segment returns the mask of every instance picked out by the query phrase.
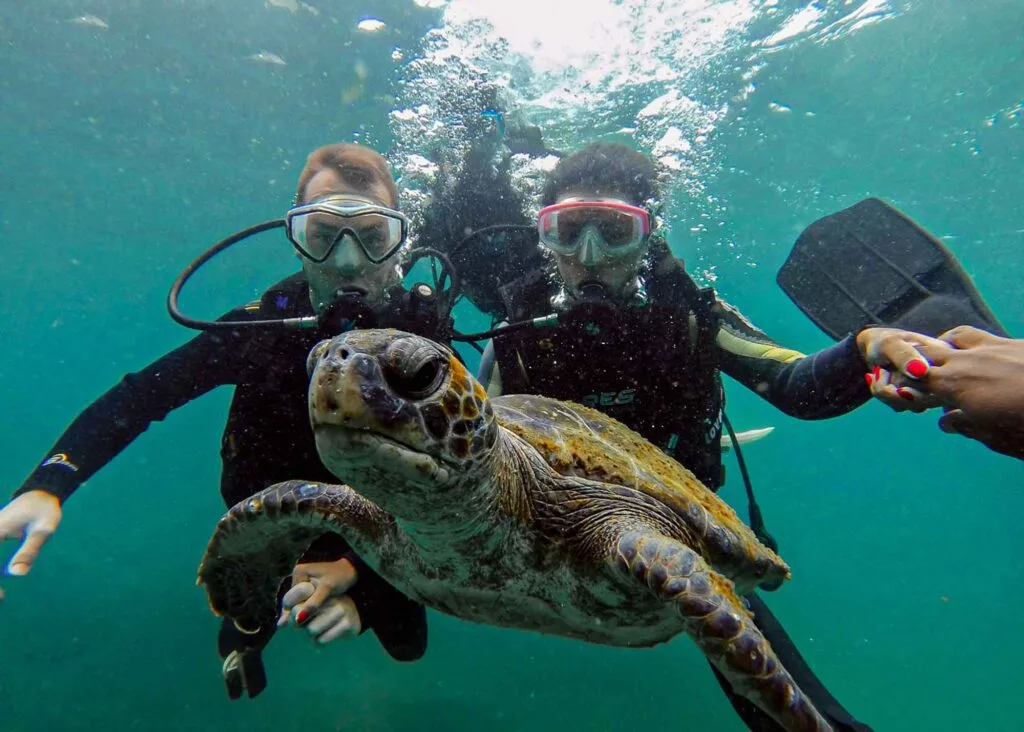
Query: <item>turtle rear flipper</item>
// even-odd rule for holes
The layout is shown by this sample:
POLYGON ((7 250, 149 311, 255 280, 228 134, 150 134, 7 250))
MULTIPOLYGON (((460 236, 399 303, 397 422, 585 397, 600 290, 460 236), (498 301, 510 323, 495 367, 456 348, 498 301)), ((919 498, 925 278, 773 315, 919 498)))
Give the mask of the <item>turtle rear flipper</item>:
POLYGON ((828 732, 833 729, 785 669, 733 589, 731 582, 712 570, 701 556, 681 542, 656 533, 633 530, 622 533, 614 544, 612 559, 617 568, 643 584, 661 598, 674 604, 685 625, 685 629, 716 668, 725 676, 736 691, 770 715, 788 732, 828 732))
POLYGON ((228 617, 243 633, 254 634, 275 624, 279 615, 278 601, 280 585, 288 578, 314 539, 326 533, 359 533, 361 528, 377 528, 372 522, 383 512, 345 486, 299 481, 286 481, 269 487, 232 507, 218 523, 201 562, 197 584, 205 585, 211 610, 219 616, 228 617))

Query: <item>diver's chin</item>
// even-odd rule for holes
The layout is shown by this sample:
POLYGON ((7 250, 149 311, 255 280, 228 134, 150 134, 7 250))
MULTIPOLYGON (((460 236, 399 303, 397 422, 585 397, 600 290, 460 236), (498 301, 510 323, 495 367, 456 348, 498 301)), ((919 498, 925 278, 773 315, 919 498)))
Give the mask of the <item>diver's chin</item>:
POLYGON ((449 482, 451 475, 449 469, 434 457, 375 432, 328 423, 314 423, 313 428, 318 452, 325 465, 338 477, 359 490, 361 480, 368 476, 378 476, 391 480, 401 480, 420 485, 435 485, 449 482))

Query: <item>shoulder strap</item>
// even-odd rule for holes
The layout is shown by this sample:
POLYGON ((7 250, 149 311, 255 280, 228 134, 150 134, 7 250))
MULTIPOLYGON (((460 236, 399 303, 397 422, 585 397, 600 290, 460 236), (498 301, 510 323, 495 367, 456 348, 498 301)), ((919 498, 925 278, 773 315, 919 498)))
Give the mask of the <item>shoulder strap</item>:
POLYGON ((718 363, 717 350, 714 345, 718 323, 714 307, 718 297, 712 287, 700 288, 686 271, 681 261, 668 255, 672 260, 659 263, 658 270, 652 279, 652 289, 657 290, 656 299, 665 299, 686 308, 693 315, 697 327, 696 352, 695 356, 700 366, 708 372, 717 369, 718 363))
POLYGON ((518 278, 499 288, 499 292, 506 312, 506 319, 510 321, 522 320, 533 315, 546 314, 535 312, 547 306, 551 293, 551 287, 549 273, 546 268, 535 268, 518 278))
MULTIPOLYGON (((280 281, 269 288, 257 299, 238 309, 247 318, 255 320, 299 317, 311 315, 313 311, 309 299, 308 284, 303 273, 298 272, 280 281)), ((257 369, 268 368, 278 357, 279 350, 283 345, 301 337, 303 332, 273 328, 240 328, 229 332, 234 333, 237 341, 232 354, 250 367, 257 369)))
POLYGON ((445 312, 445 305, 430 293, 425 295, 415 286, 411 291, 397 285, 391 292, 390 305, 386 313, 381 315, 379 326, 404 330, 449 345, 453 330, 453 321, 450 312, 445 312))
POLYGON ((297 272, 273 285, 265 291, 258 301, 261 313, 269 317, 292 317, 312 314, 312 307, 309 301, 309 286, 303 272, 297 272))

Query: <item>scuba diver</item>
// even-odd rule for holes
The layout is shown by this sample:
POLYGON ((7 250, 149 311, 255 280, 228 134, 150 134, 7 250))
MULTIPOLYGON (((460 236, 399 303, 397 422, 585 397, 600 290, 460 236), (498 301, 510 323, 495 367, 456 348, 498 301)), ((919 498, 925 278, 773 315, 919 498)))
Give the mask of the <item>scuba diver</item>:
MULTIPOLYGON (((190 320, 176 310, 176 294, 187 277, 179 278, 168 305, 178 321, 206 331, 136 373, 132 373, 86 408, 70 425, 0 513, 0 538, 23 541, 8 564, 9 575, 26 576, 61 520, 63 504, 81 484, 112 460, 153 422, 221 385, 234 385, 234 395, 223 434, 221 494, 229 507, 271 484, 286 479, 335 480, 320 462, 308 418, 306 357, 318 341, 355 327, 395 327, 447 343, 451 327, 450 310, 442 295, 421 284, 406 292, 400 285, 408 231, 407 218, 397 210, 398 191, 388 165, 378 153, 356 144, 333 144, 312 151, 299 178, 294 206, 283 219, 253 227, 218 244, 204 258, 254 233, 283 225, 301 263, 301 271, 274 285, 256 301, 232 311, 213 324, 190 320)), ((330 535, 314 542, 293 575, 292 588, 284 595, 280 626, 289 621, 304 626, 321 642, 372 629, 385 650, 397 661, 417 660, 425 652, 427 637, 425 609, 384 582, 340 538, 330 535)), ((232 699, 259 694, 267 684, 260 654, 276 628, 246 636, 227 620, 220 630, 219 647, 228 694, 232 699)))
MULTIPOLYGON (((869 363, 882 362, 911 384, 927 372, 928 362, 912 341, 891 325, 924 330, 975 321, 998 330, 994 318, 969 318, 968 310, 991 315, 965 276, 940 266, 944 287, 930 290, 913 277, 887 292, 892 306, 880 320, 878 292, 865 294, 870 304, 843 318, 827 312, 836 344, 809 356, 780 346, 709 289, 699 289, 656 228, 659 194, 652 160, 621 144, 594 144, 561 160, 547 179, 535 234, 545 251, 539 265, 525 270, 522 263, 538 261, 519 236, 504 264, 484 260, 477 275, 473 255, 458 250, 463 291, 472 294, 479 279, 490 283, 494 271, 519 271, 478 306, 495 316, 491 303, 496 296, 504 302, 500 325, 484 333, 455 339, 491 337, 480 366, 480 378, 491 393, 533 393, 590 405, 623 422, 682 463, 713 491, 724 483, 723 424, 734 448, 740 444, 726 416, 721 372, 729 375, 784 412, 800 419, 824 419, 847 413, 872 398, 864 383, 869 363)), ((792 267, 786 274, 815 294, 821 294, 813 280, 822 253, 848 252, 850 237, 890 238, 902 233, 881 201, 866 206, 877 218, 871 231, 865 211, 847 212, 804 233, 801 267, 792 267)), ((756 622, 798 682, 837 730, 870 730, 853 718, 818 680, 765 602, 754 592, 745 598, 756 622)), ((739 716, 751 730, 779 730, 776 723, 733 692, 728 683, 712 668, 739 716)), ((738 448, 739 467, 747 487, 751 527, 765 544, 777 547, 765 528, 738 448)), ((796 298, 786 291, 821 326, 829 299, 796 298)), ((885 402, 907 403, 905 392, 878 393, 885 402)), ((844 271, 829 269, 841 289, 844 271)), ((518 234, 522 223, 516 220, 510 230, 518 234)))

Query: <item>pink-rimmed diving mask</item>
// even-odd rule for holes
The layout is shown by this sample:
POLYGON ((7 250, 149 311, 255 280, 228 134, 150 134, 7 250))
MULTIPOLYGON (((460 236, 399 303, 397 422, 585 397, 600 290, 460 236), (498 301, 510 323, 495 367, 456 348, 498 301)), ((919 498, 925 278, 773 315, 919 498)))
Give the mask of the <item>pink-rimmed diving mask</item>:
POLYGON ((615 199, 599 199, 582 198, 568 200, 543 208, 538 215, 538 232, 541 243, 556 253, 567 256, 575 255, 588 240, 604 255, 615 257, 625 256, 636 251, 644 242, 651 231, 650 216, 647 210, 615 199))

